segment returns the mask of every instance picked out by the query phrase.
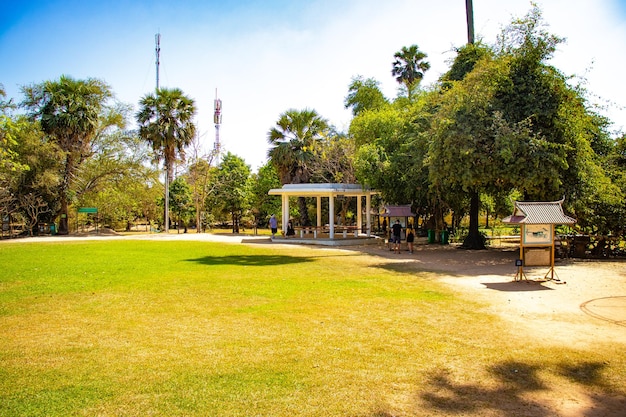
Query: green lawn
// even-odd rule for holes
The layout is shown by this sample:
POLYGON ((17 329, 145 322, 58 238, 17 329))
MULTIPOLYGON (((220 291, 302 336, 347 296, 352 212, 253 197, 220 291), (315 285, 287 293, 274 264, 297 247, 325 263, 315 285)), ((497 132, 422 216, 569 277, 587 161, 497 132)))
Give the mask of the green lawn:
POLYGON ((0 243, 0 416, 346 416, 515 415, 515 410, 542 409, 542 400, 530 398, 529 394, 558 395, 559 386, 577 386, 596 396, 599 405, 603 399, 624 395, 626 368, 622 347, 599 344, 593 351, 554 348, 520 338, 497 317, 485 313, 483 306, 448 290, 429 273, 400 273, 382 259, 347 251, 256 245, 128 240, 51 243, 0 243))

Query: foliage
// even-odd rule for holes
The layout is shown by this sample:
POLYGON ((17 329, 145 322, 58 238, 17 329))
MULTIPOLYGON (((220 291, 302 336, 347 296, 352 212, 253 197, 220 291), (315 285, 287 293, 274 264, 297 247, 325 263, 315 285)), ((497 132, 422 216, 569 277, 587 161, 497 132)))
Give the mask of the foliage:
POLYGON ((430 68, 430 64, 426 61, 427 55, 419 50, 418 45, 412 45, 409 47, 403 47, 393 55, 395 59, 392 65, 392 75, 396 77, 396 81, 406 87, 409 101, 411 101, 413 91, 423 78, 426 71, 430 68))
POLYGON ((256 225, 263 227, 267 225, 270 217, 273 214, 277 215, 281 210, 281 201, 279 197, 268 195, 269 190, 276 188, 280 188, 281 184, 275 167, 269 161, 259 168, 258 172, 253 174, 250 181, 251 185, 251 205, 256 225))
POLYGON ((215 187, 209 199, 209 204, 213 205, 213 209, 223 214, 226 213, 230 214, 232 222, 233 233, 238 233, 241 216, 249 208, 250 194, 250 186, 249 182, 250 174, 250 168, 243 159, 229 152, 224 157, 218 168, 215 187))
MULTIPOLYGON (((292 183, 296 184, 307 183, 311 181, 311 164, 315 158, 315 149, 319 142, 330 133, 330 127, 327 121, 314 110, 307 109, 303 110, 291 109, 280 115, 275 127, 270 129, 267 139, 270 146, 268 156, 278 173, 282 184, 292 183)), ((310 225, 305 198, 300 196, 299 200, 300 222, 304 225, 310 225)))
POLYGON ((59 226, 59 234, 65 234, 69 233, 68 222, 68 206, 70 198, 70 194, 76 172, 85 159, 90 155, 92 142, 103 125, 114 122, 106 112, 106 102, 112 95, 109 86, 97 79, 77 80, 67 76, 61 76, 59 80, 46 82, 22 88, 25 98, 22 104, 29 112, 29 116, 40 123, 41 129, 46 135, 48 140, 54 143, 64 153, 61 180, 57 190, 60 203, 59 213, 61 216, 59 226))
POLYGON ((154 158, 156 162, 164 161, 170 183, 173 179, 173 166, 178 157, 184 161, 185 157, 185 147, 191 144, 196 132, 196 127, 192 120, 196 113, 196 109, 194 101, 183 94, 180 89, 160 89, 154 94, 147 94, 139 101, 140 109, 136 115, 137 122, 139 126, 139 136, 150 144, 154 152, 154 158))
POLYGON ((348 93, 344 102, 345 108, 350 108, 354 117, 367 110, 376 110, 384 106, 389 103, 379 88, 380 83, 376 80, 372 78, 364 79, 360 76, 358 76, 353 78, 349 86, 348 93))
POLYGON ((184 178, 185 177, 178 177, 170 184, 169 201, 169 205, 170 209, 175 216, 183 225, 185 234, 187 231, 187 224, 194 214, 194 209, 191 188, 184 178))

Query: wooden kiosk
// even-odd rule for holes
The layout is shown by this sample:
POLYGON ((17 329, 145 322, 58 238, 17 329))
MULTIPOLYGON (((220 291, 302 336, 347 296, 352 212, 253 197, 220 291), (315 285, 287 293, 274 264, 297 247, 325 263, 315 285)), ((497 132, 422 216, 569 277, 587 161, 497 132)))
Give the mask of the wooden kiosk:
POLYGON ((576 220, 564 214, 562 207, 563 200, 551 202, 514 202, 514 214, 503 219, 503 223, 520 224, 520 258, 516 263, 518 270, 514 280, 526 279, 523 266, 546 266, 550 267, 544 278, 554 280, 555 248, 555 224, 574 224, 576 220))

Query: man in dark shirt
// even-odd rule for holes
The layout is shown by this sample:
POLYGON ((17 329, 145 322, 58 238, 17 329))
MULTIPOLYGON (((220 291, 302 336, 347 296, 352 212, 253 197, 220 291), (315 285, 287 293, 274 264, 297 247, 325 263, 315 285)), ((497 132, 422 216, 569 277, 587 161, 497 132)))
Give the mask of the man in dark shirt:
POLYGON ((398 219, 396 221, 392 227, 392 242, 394 245, 394 252, 399 254, 400 253, 400 249, 401 235, 402 227, 398 219))

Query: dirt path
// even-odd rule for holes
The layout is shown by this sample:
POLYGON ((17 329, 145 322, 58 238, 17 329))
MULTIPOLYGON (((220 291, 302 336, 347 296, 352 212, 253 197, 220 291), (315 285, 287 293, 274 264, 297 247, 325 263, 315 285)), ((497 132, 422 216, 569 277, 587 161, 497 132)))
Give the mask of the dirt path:
POLYGON ((520 256, 517 247, 493 248, 483 251, 467 251, 451 246, 419 245, 413 254, 405 253, 396 255, 382 247, 366 249, 371 255, 382 256, 416 269, 444 273, 440 279, 457 291, 466 292, 488 304, 490 310, 520 328, 548 343, 559 345, 565 343, 573 347, 588 347, 600 340, 606 342, 626 343, 626 260, 557 260, 555 271, 555 280, 544 280, 549 267, 524 268, 526 279, 515 281, 517 269, 514 261, 520 256))

